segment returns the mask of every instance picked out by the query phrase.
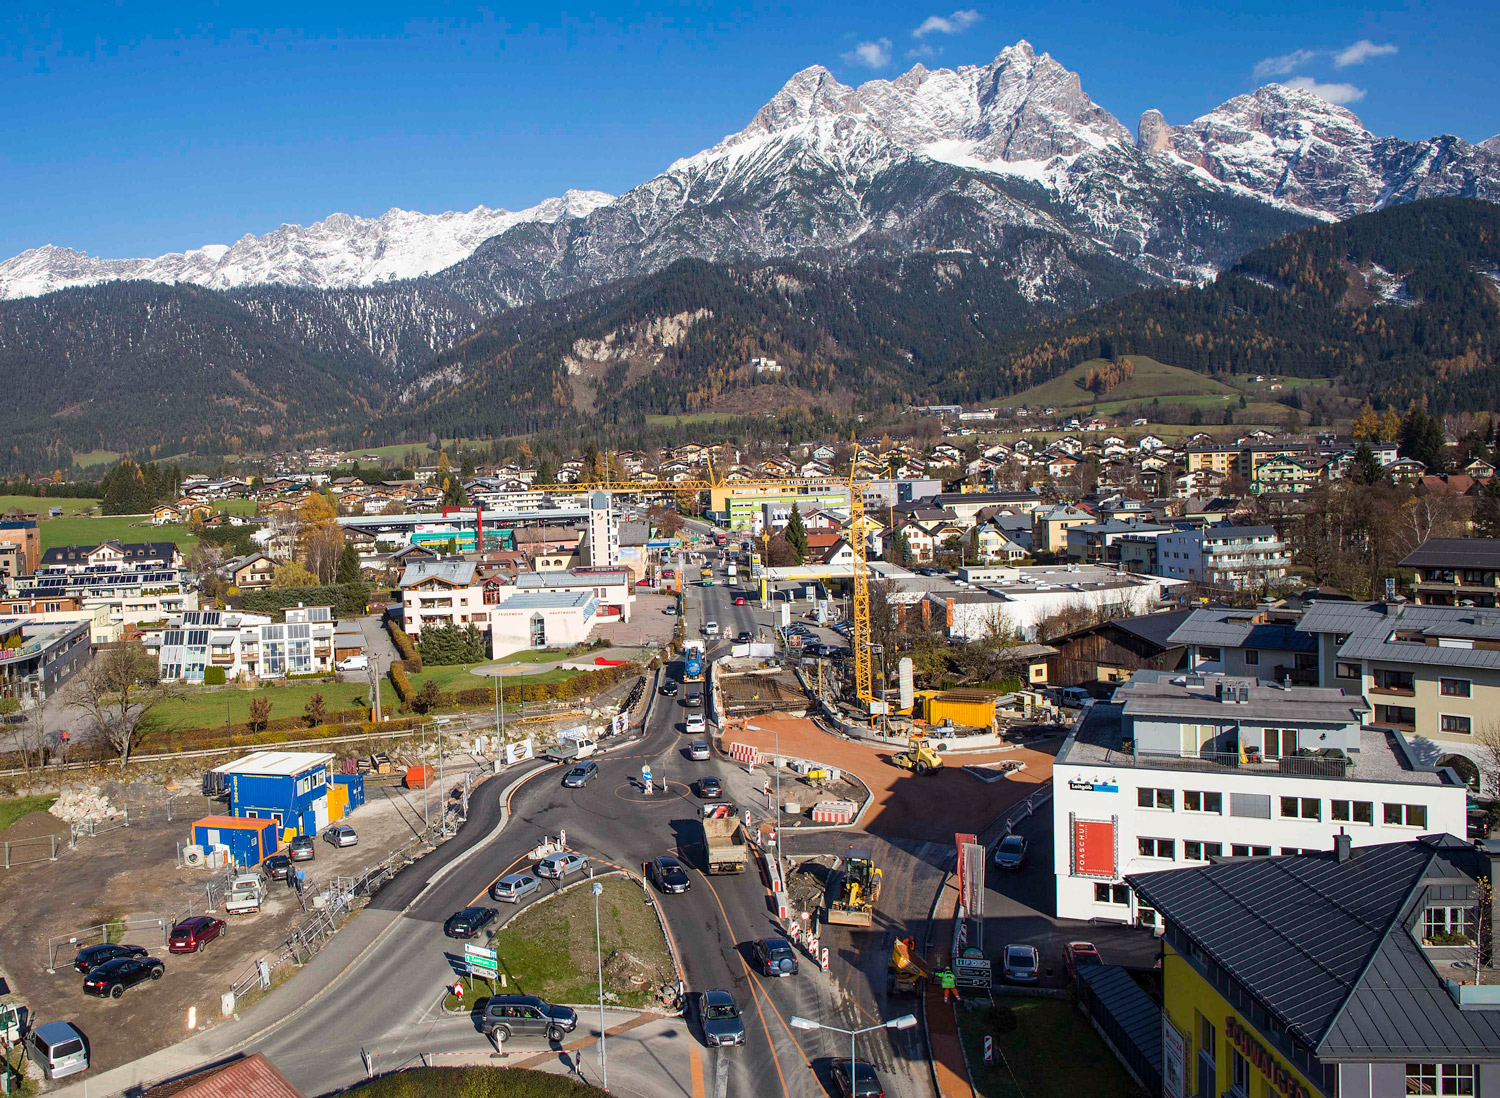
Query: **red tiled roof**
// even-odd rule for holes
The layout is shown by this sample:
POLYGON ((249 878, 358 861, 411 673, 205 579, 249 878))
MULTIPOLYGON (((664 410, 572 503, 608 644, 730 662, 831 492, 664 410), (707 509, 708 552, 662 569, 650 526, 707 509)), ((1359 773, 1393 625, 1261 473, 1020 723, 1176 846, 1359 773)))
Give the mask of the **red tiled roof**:
POLYGON ((256 1098, 306 1098, 261 1054, 257 1053, 234 1061, 226 1065, 209 1069, 184 1078, 152 1087, 142 1093, 141 1098, 244 1098, 252 1095, 256 1098))

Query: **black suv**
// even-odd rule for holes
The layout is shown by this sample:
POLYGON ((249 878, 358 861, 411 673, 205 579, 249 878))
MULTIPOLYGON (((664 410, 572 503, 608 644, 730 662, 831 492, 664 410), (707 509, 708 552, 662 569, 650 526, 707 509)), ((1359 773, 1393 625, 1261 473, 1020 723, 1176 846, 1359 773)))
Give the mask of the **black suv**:
POLYGON ((164 972, 164 963, 154 958, 148 956, 117 958, 95 966, 86 976, 83 983, 83 991, 88 994, 116 999, 121 997, 125 989, 143 981, 160 979, 164 972))
POLYGON ((523 995, 491 996, 484 1006, 481 1019, 481 1031, 488 1037, 498 1036, 503 1041, 515 1036, 546 1036, 549 1041, 559 1041, 577 1027, 577 1014, 572 1008, 552 1005, 539 997, 523 995))
POLYGON ((662 893, 674 894, 687 892, 690 887, 690 879, 679 861, 672 856, 660 856, 648 864, 647 876, 662 893))
POLYGON ((678 682, 673 679, 667 679, 660 688, 660 692, 663 696, 674 697, 678 694, 680 688, 678 682))
POLYGON ((75 957, 74 967, 81 974, 87 975, 92 969, 114 960, 124 958, 146 957, 149 953, 145 948, 127 944, 99 944, 81 949, 75 957))
POLYGON ((290 860, 294 862, 308 860, 314 860, 316 856, 316 850, 313 837, 308 835, 299 835, 292 839, 287 849, 290 860))
POLYGON ((781 938, 768 938, 755 941, 752 947, 752 954, 762 973, 769 977, 776 977, 794 975, 799 972, 799 962, 789 942, 781 938))
POLYGON ((278 881, 286 881, 292 874, 291 859, 285 854, 273 854, 265 859, 262 865, 268 879, 278 881))
POLYGON ((445 923, 444 932, 447 936, 460 939, 474 938, 483 928, 496 918, 497 912, 494 908, 475 905, 467 907, 451 915, 445 923))

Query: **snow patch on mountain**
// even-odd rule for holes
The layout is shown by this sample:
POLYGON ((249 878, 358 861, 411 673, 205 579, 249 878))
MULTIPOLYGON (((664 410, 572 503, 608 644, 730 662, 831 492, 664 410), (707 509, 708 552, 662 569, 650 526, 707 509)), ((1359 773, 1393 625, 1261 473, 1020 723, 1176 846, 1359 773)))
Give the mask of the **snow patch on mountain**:
POLYGON ((431 215, 394 208, 375 219, 336 213, 307 227, 288 224, 262 236, 248 234, 232 245, 216 244, 148 259, 107 259, 52 245, 31 249, 0 264, 0 299, 31 297, 68 287, 131 279, 170 283, 186 282, 220 290, 269 283, 324 289, 359 287, 427 275, 463 260, 485 240, 522 223, 550 223, 584 216, 614 199, 603 192, 572 190, 519 212, 480 206, 470 211, 431 215))

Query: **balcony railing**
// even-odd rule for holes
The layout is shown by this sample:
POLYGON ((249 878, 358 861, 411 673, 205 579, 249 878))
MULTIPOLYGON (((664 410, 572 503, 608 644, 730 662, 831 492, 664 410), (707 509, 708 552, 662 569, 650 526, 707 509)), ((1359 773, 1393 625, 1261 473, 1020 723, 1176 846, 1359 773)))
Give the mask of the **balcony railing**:
POLYGON ((1354 765, 1347 757, 1330 755, 1297 755, 1266 759, 1256 755, 1243 755, 1233 752, 1203 752, 1195 756, 1142 750, 1134 752, 1134 757, 1141 765, 1202 772, 1214 772, 1229 769, 1258 774, 1275 774, 1285 776, 1323 778, 1347 778, 1354 765))

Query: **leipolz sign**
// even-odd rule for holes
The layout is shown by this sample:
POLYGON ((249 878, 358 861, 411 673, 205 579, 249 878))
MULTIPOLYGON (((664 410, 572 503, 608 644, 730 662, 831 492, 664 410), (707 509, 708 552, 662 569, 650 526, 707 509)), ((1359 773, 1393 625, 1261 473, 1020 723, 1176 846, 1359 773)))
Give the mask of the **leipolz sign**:
POLYGON ((1311 1098, 1310 1090, 1234 1016, 1230 1015, 1226 1018, 1225 1029, 1226 1036, 1239 1050, 1242 1055, 1268 1080, 1275 1091, 1289 1098, 1311 1098))

